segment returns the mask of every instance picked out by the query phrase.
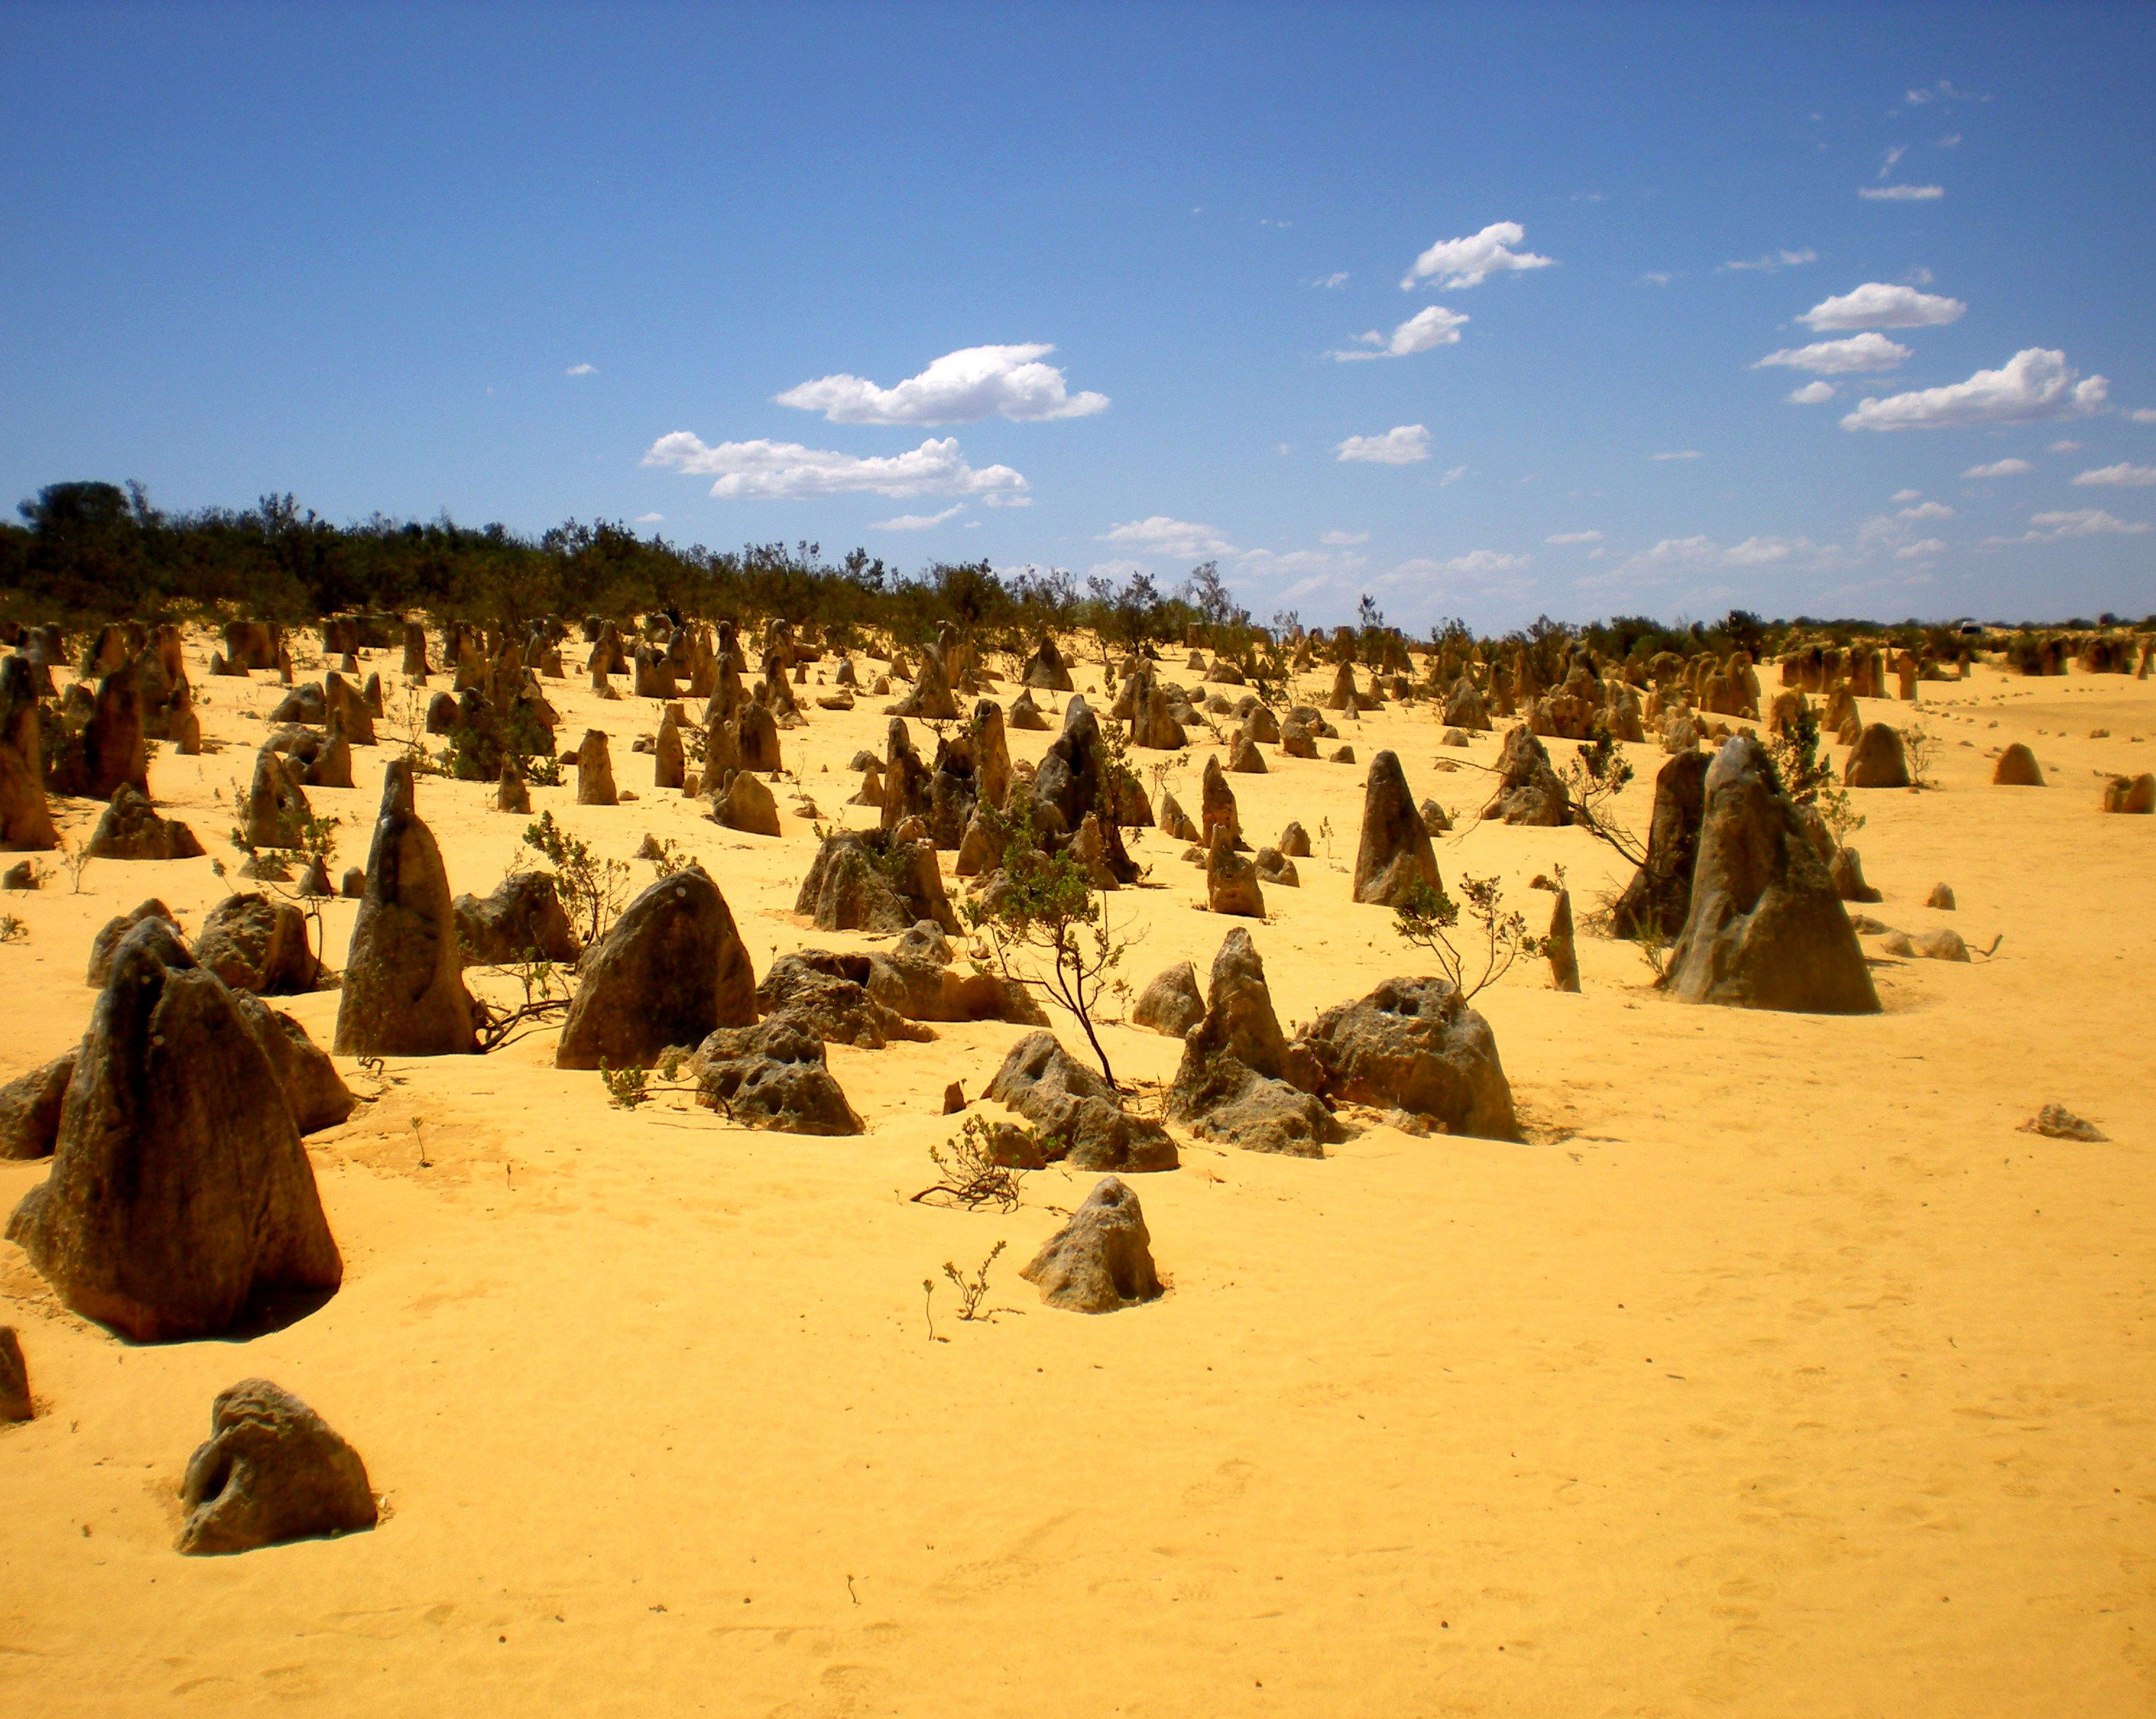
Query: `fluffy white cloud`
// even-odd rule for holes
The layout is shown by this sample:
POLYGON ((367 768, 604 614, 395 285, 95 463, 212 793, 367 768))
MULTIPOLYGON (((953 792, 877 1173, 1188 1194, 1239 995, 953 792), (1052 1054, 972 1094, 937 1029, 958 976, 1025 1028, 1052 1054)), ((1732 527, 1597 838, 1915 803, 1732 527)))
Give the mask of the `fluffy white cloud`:
POLYGON ((1179 521, 1159 515, 1138 521, 1116 525, 1098 539, 1138 554, 1165 556, 1178 559, 1218 556, 1235 552, 1234 547, 1211 525, 1179 521))
POLYGON ((1658 462, 1690 460, 1702 457, 1698 449, 1684 449, 1654 453, 1649 456, 1651 460, 1658 462))
POLYGON ((1963 301, 1947 296, 1921 292, 1909 285, 1870 281, 1844 295, 1830 296, 1794 319, 1820 332, 1943 326, 1959 319, 1968 308, 1963 301))
POLYGON ((1551 545, 1572 545, 1601 541, 1604 535, 1598 530, 1584 531, 1554 534, 1546 536, 1545 542, 1551 545))
POLYGON ((644 456, 643 464, 716 476, 710 493, 716 497, 794 498, 865 491, 901 499, 918 495, 974 495, 1012 500, 1029 487, 1024 476, 1004 464, 974 470, 967 464, 956 439, 926 439, 916 449, 900 455, 867 458, 762 439, 708 445, 685 430, 660 437, 644 456))
POLYGON ((1353 546, 1368 542, 1371 535, 1368 532, 1351 532, 1342 531, 1332 531, 1323 534, 1320 541, 1327 546, 1339 547, 1353 546))
POLYGON ((1524 228, 1518 223, 1507 221, 1491 223, 1474 235, 1437 242, 1418 256, 1401 285, 1403 290, 1412 290, 1418 282, 1435 277, 1440 288, 1465 288, 1478 285, 1492 274, 1523 271, 1552 265, 1553 259, 1511 249, 1524 241, 1524 228))
POLYGON ((2055 440, 2048 445, 2047 452, 2061 454, 2071 454, 2081 450, 2083 445, 2079 440, 2067 439, 2055 440))
POLYGON ((1779 249, 1749 260, 1731 260, 1718 265, 1720 272, 1777 272, 1784 269, 1811 264, 1818 260, 1817 253, 1806 247, 1800 250, 1779 249))
POLYGON ((664 522, 665 516, 658 512, 648 512, 636 516, 634 522, 640 524, 654 524, 664 522))
POLYGON ((2101 509, 2076 510, 2041 512, 2030 516, 2031 529, 2015 537, 1995 536, 1984 540, 1987 546, 2020 542, 2053 542, 2071 537, 2147 535, 2153 528, 2147 521, 2125 521, 2101 509))
POLYGON ((932 515, 917 515, 902 514, 888 520, 873 522, 868 529, 881 531, 905 531, 930 529, 952 518, 963 511, 964 503, 958 503, 932 515))
POLYGON ((1943 198, 1943 188, 1936 185, 1897 184, 1859 187, 1857 194, 1863 199, 1876 201, 1898 202, 1933 201, 1943 198))
POLYGON ((1463 464, 1447 470, 1440 478, 1440 487, 1448 486, 1462 480, 1468 474, 1469 467, 1463 464))
POLYGON ((1836 391, 1835 386, 1824 381, 1815 380, 1794 390, 1786 398, 1788 403, 1803 405, 1819 404, 1835 397, 1836 391))
POLYGON ((2131 487, 2156 486, 2156 466, 2143 466, 2122 463, 2110 466, 2082 472, 2071 481, 2076 486, 2112 485, 2131 487))
POLYGON ((1917 501, 1922 499, 1922 492, 1913 488, 1905 488, 1897 491, 1889 499, 1895 503, 1907 503, 1917 501))
POLYGON ((2011 457, 1972 467, 1962 475, 1966 480, 1985 480, 2025 475, 2034 470, 2030 463, 2024 459, 2011 457))
POLYGON ((1815 342, 1801 347, 1780 349, 1756 362, 1753 368, 1781 366, 1828 375, 1882 371, 1895 368, 1912 356, 1912 350, 1876 332, 1866 332, 1840 339, 1815 342))
POLYGON ((2156 408, 2143 408, 2133 409, 2128 414, 2131 421, 2138 423, 2156 423, 2156 408))
POLYGON ((1905 521, 1950 518, 1953 516, 1954 511, 1951 506, 1935 501, 1924 501, 1917 505, 1901 509, 1897 516, 1905 521))
POLYGON ((886 390, 861 377, 843 373, 809 381, 775 397, 778 404, 823 413, 829 421, 851 423, 927 425, 975 422, 995 414, 1019 423, 1079 417, 1101 412, 1110 405, 1107 397, 1093 392, 1069 394, 1061 370, 1038 361, 1056 349, 1048 343, 978 346, 954 351, 937 359, 920 373, 886 390))
POLYGON ((1316 279, 1312 284, 1320 289, 1336 290, 1345 286, 1350 277, 1347 271, 1338 271, 1316 279))
POLYGON ((1840 421, 1845 429, 1890 430, 2023 422, 2079 414, 2097 409, 2107 398, 2107 382, 2099 375, 2079 380, 2059 350, 2025 349, 1998 370, 1979 370, 1964 382, 1863 401, 1840 421))
POLYGON ((1429 458, 1429 435, 1422 424, 1397 426, 1379 436, 1352 436, 1337 444, 1335 454, 1338 461, 1399 465, 1419 462, 1429 458))
POLYGON ((1374 330, 1358 337, 1368 349, 1345 349, 1333 351, 1331 356, 1337 361, 1348 362, 1408 356, 1460 341, 1459 328, 1471 318, 1434 304, 1398 326, 1389 338, 1374 330))
POLYGON ((1911 560, 1933 557, 1943 552, 1947 546, 1943 541, 1934 538, 1926 538, 1897 549, 1894 552, 1894 558, 1900 560, 1911 560))
POLYGON ((1594 588, 1630 582, 1653 582, 1676 574, 1693 574, 1712 570, 1748 568, 1780 562, 1800 557, 1817 558, 1828 555, 1809 540, 1756 536, 1727 546, 1702 535, 1681 539, 1663 539, 1648 549, 1635 552, 1609 572, 1580 582, 1584 588, 1594 588))
POLYGON ((565 368, 564 375, 573 377, 579 377, 597 374, 596 367, 588 362, 581 362, 565 368))

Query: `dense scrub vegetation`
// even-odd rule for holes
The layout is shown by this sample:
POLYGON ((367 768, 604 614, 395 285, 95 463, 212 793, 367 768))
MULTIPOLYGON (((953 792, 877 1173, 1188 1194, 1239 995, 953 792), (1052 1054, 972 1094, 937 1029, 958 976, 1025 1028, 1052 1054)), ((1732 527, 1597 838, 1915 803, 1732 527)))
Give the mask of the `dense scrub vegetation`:
MULTIPOLYGON (((1195 629, 1216 649, 1239 652, 1261 636, 1282 639, 1301 627, 1300 615, 1285 611, 1261 627, 1236 604, 1214 563, 1202 565, 1173 593, 1141 573, 1120 585, 1040 568, 1000 575, 986 562, 932 564, 910 577, 859 548, 834 563, 816 543, 751 545, 737 552, 680 547, 619 523, 567 521, 533 541, 501 526, 395 521, 380 515, 342 527, 300 508, 290 495, 264 496, 253 510, 164 513, 139 486, 81 482, 52 485, 19 506, 23 525, 0 522, 0 620, 88 623, 129 618, 149 622, 232 615, 292 624, 345 611, 424 609, 438 617, 510 628, 542 616, 629 615, 664 610, 690 618, 781 618, 819 628, 836 640, 869 629, 906 644, 927 640, 947 621, 988 642, 1025 649, 1043 631, 1087 629, 1116 646, 1183 641, 1195 629)), ((1677 628, 1641 616, 1571 627, 1543 618, 1513 637, 1555 663, 1573 643, 1586 644, 1605 662, 1645 661, 1661 650, 1773 653, 1795 631, 1813 640, 1888 634, 1895 644, 1947 654, 1957 642, 1945 628, 1804 618, 1783 623, 1734 610, 1721 620, 1677 628)), ((1368 662, 1390 628, 1367 595, 1353 628, 1368 662)), ((1470 637, 1456 619, 1430 629, 1433 644, 1470 637)))

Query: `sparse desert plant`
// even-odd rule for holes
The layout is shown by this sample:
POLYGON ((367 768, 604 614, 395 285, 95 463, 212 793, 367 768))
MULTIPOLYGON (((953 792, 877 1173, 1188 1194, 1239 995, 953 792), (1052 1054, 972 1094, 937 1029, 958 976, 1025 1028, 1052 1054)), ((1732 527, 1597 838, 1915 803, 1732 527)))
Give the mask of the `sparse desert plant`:
POLYGON ((955 1285, 960 1299, 958 1317, 963 1321, 989 1320, 993 1318, 993 1309, 985 1313, 980 1310, 988 1291, 988 1272, 1008 1244, 999 1239, 970 1278, 962 1272, 953 1261, 947 1261, 943 1269, 946 1277, 955 1285))
POLYGON ((1563 788, 1573 823, 1609 846, 1632 865, 1644 864, 1645 847, 1634 833, 1616 820, 1613 813, 1619 797, 1634 778, 1634 769, 1606 728, 1598 722, 1591 729, 1589 740, 1578 744, 1575 753, 1557 772, 1563 788))
POLYGON ((975 936, 975 968, 1045 993, 1077 1019, 1111 1088, 1118 1084, 1094 1024, 1096 1013, 1127 947, 1109 927, 1104 893, 1069 847, 1051 853, 1034 824, 1029 801, 1016 818, 983 808, 983 818, 1002 854, 1002 880, 998 886, 965 905, 965 914, 975 936))
POLYGON ((1656 916, 1648 913, 1640 917, 1634 937, 1642 959, 1654 975, 1655 983, 1658 988, 1666 982, 1671 945, 1656 916))
POLYGON ((598 1071, 613 1107, 632 1110, 648 1101, 652 1096, 648 1090, 649 1072, 639 1067, 609 1069, 602 1057, 598 1071))
POLYGON ((1813 806, 1840 846, 1865 824, 1865 815, 1856 811, 1848 793, 1837 783, 1832 761, 1820 755, 1820 731, 1816 714, 1808 704, 1800 707, 1793 721, 1769 741, 1767 752, 1778 783, 1794 804, 1813 806))
POLYGON ((1004 1213, 1014 1209, 1021 1201, 1023 1172, 996 1162, 992 1152, 991 1128, 978 1112, 970 1112, 960 1132, 947 1142, 930 1144, 929 1153, 940 1180, 911 1196, 912 1202, 963 1207, 972 1211, 988 1206, 1004 1213))
POLYGON ((28 926, 20 916, 12 914, 0 915, 0 945, 28 941, 28 926))
POLYGON ((624 904, 630 869, 626 862, 599 857, 587 842, 560 827, 548 810, 526 829, 521 839, 524 846, 535 851, 552 867, 564 907, 572 922, 579 926, 585 945, 595 943, 619 914, 624 904))
POLYGON ((1434 956, 1451 986, 1456 1006, 1465 1006, 1481 990, 1500 979, 1519 958, 1540 953, 1543 941, 1529 932, 1523 915, 1504 906, 1502 881, 1495 877, 1460 879, 1469 924, 1463 931, 1460 906, 1440 886, 1419 883, 1395 910, 1395 931, 1404 940, 1434 956))
POLYGON ((80 894, 83 878, 92 859, 86 843, 63 839, 60 864, 70 878, 70 894, 80 894))
POLYGON ((1938 741, 1922 723, 1914 723, 1903 731, 1902 738, 1912 792, 1937 788, 1938 785, 1935 773, 1938 761, 1939 748, 1938 741))

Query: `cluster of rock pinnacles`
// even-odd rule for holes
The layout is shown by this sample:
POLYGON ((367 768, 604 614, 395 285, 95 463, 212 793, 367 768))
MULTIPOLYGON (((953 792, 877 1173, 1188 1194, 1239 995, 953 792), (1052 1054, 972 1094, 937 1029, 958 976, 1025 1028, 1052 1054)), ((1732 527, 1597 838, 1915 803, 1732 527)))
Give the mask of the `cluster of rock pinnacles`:
MULTIPOLYGON (((1025 1026, 984 1090, 1033 1126, 993 1131, 1011 1164, 1102 1173, 1089 1195, 1021 1272, 1050 1306, 1099 1314, 1164 1293, 1132 1176, 1177 1168, 1175 1137, 1060 1043, 1025 986, 959 965, 938 851, 985 897, 1008 885, 996 834, 1020 815, 1029 842, 1077 858, 1104 889, 1139 880, 1121 829, 1157 823, 1203 870, 1211 911, 1262 922, 1265 886, 1296 888, 1312 844, 1299 823, 1253 854, 1229 777, 1268 771, 1260 744, 1300 759, 1409 683, 1373 671, 1367 691, 1342 653, 1322 710, 1186 692, 1142 658, 1127 661, 1110 710, 1136 747, 1174 751, 1214 716, 1235 718, 1226 765, 1208 758, 1195 821, 1166 793, 1157 812, 1111 749, 1052 639, 1041 639, 1009 710, 984 697, 971 646, 946 633, 891 706, 885 754, 853 760, 878 826, 829 834, 803 880, 796 909, 820 929, 896 934, 870 954, 808 949, 778 957, 760 982, 718 884, 693 861, 660 875, 584 949, 549 874, 515 872, 489 897, 454 896, 408 761, 388 763, 367 862, 341 885, 357 901, 331 1048, 355 1058, 471 1054, 486 1019, 464 980, 470 962, 574 961, 578 980, 555 1053, 559 1069, 638 1069, 678 1058, 706 1104, 745 1126, 834 1136, 864 1131, 827 1062, 827 1043, 870 1049, 934 1037, 932 1024, 994 1019, 1025 1026), (1011 761, 1004 731, 1048 728, 1034 693, 1068 695, 1059 732, 1038 767, 1011 761), (916 751, 908 718, 937 726, 934 758, 916 751)), ((344 1121, 356 1100, 300 1024, 262 999, 312 990, 322 977, 297 907, 245 891, 213 909, 190 947, 173 913, 152 898, 100 931, 85 976, 100 994, 80 1045, 0 1090, 0 1157, 52 1159, 6 1226, 66 1306, 136 1342, 220 1337, 335 1293, 343 1273, 301 1137, 344 1121)), ((1575 812, 1542 739, 1666 736, 1643 861, 1610 911, 1613 931, 1671 942, 1666 987, 1678 1001, 1818 1013, 1871 1013, 1880 1006, 1845 902, 1876 901, 1856 854, 1784 792, 1765 747, 1748 730, 1700 751, 1717 716, 1758 718, 1758 677, 1743 655, 1655 662, 1648 695, 1579 660, 1549 685, 1520 664, 1437 678, 1450 745, 1512 715, 1483 818, 1561 827, 1575 812)), ((1199 1138, 1312 1158, 1346 1137, 1342 1106, 1373 1109, 1413 1131, 1522 1138, 1489 1022, 1442 980, 1396 978, 1286 1036, 1249 929, 1225 935, 1202 988, 1188 961, 1160 973, 1130 1017, 1183 1045, 1164 1115, 1199 1138)), ((59 629, 18 628, 0 669, 0 847, 55 847, 48 788, 106 801, 88 851, 116 860, 198 858, 201 843, 149 798, 148 741, 202 749, 177 629, 106 628, 85 659, 97 680, 55 747, 40 740, 59 629)), ((614 674, 665 706, 653 740, 655 785, 709 800, 713 821, 747 834, 778 835, 781 733, 803 721, 792 688, 806 678, 788 629, 773 629, 754 686, 734 629, 663 628, 629 649, 614 622, 586 620, 593 690, 613 699, 614 674), (688 766, 680 693, 706 699, 700 770, 688 766)), ((305 1403, 265 1379, 223 1391, 183 1480, 181 1551, 212 1554, 374 1527, 380 1511, 362 1458, 305 1403)), ((357 623, 325 623, 322 642, 344 668, 300 685, 277 629, 234 622, 210 674, 276 670, 286 684, 241 808, 249 850, 299 848, 311 787, 352 787, 353 747, 376 745, 379 677, 356 685, 357 623)), ((561 675, 561 627, 547 624, 487 649, 468 627, 444 629, 456 685, 426 706, 427 731, 451 738, 455 774, 495 783, 501 811, 530 812, 519 757, 552 754, 558 720, 536 677, 561 675)), ((1431 835, 1451 826, 1435 801, 1415 803, 1395 752, 1371 759, 1350 891, 1355 902, 1398 908, 1442 885, 1431 835)), ((1807 692, 1826 691, 1851 788, 1909 787, 1910 761, 1894 727, 1857 721, 1853 698, 1887 694, 1882 655, 1787 660, 1768 732, 1797 721, 1807 692)), ((570 754, 580 804, 619 804, 606 731, 592 728, 570 754)), ((36 1412, 18 1333, 0 1326, 0 1420, 36 1412)), ((1569 899, 1559 891, 1548 944, 1558 988, 1578 989, 1569 899)), ((2017 742, 1998 755, 1995 784, 2043 787, 2034 753, 2017 742)), ((2156 777, 2109 780, 2104 810, 2150 813, 2156 777)), ((418 685, 431 673, 424 629, 403 623, 404 675, 418 685)), ((843 657, 822 707, 850 709, 860 682, 843 657)), ((2070 1137, 2102 1137, 2054 1106, 2029 1126, 2070 1137)), ((1242 685, 1235 663, 1192 654, 1209 682, 1242 685)), ((1934 665, 1896 659, 1903 698, 1934 665)))

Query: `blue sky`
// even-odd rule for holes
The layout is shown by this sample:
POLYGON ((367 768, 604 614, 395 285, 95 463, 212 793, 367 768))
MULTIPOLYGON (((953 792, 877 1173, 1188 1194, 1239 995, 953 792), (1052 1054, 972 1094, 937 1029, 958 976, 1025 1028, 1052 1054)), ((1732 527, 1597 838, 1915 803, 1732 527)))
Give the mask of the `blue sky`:
POLYGON ((67 478, 141 479, 163 505, 239 505, 285 490, 328 517, 449 515, 535 531, 568 516, 626 519, 681 543, 808 539, 914 567, 937 558, 1182 575, 1212 557, 1254 613, 1342 619, 1364 590, 1410 627, 1456 613, 1487 629, 1547 613, 2047 615, 2156 610, 2156 8, 812 6, 734 9, 210 8, 0 7, 0 497, 67 478))

